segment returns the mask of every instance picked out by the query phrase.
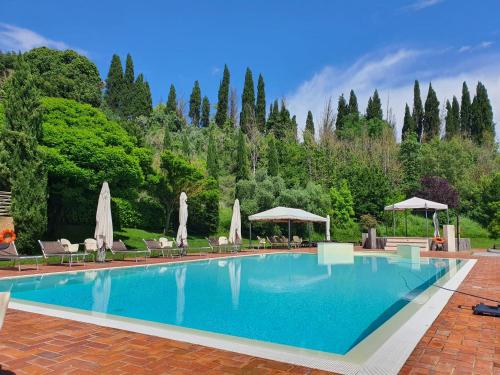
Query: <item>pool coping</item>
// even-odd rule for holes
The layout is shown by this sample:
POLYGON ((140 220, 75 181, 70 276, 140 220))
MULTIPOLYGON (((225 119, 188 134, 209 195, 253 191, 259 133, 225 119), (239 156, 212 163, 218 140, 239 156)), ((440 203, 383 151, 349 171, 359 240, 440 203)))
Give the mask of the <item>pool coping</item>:
MULTIPOLYGON (((412 301, 404 307, 364 339, 345 355, 340 355, 232 336, 165 324, 52 305, 13 299, 9 307, 14 309, 113 328, 211 347, 253 356, 344 374, 371 374, 376 373, 397 374, 422 337, 447 303, 453 292, 437 288, 429 287, 417 297, 425 296, 427 300, 423 304, 412 301), (374 352, 373 346, 379 347, 374 352)), ((173 265, 190 262, 217 261, 229 258, 283 253, 290 254, 315 254, 310 252, 296 251, 284 251, 282 252, 273 252, 231 255, 212 258, 181 260, 149 264, 139 264, 120 267, 109 267, 94 269, 86 269, 5 277, 0 279, 11 279, 60 274, 73 274, 83 272, 128 268, 173 265)), ((449 272, 438 281, 438 285, 444 280, 443 286, 450 289, 456 289, 461 283, 475 264, 475 259, 461 259, 463 263, 453 276, 449 272)), ((356 252, 356 256, 396 257, 395 255, 379 252, 356 252)))

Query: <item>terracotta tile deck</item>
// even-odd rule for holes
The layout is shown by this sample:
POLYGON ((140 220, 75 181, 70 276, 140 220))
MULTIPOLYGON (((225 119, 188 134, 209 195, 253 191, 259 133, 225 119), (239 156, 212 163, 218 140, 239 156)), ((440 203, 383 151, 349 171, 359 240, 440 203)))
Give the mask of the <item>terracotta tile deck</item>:
MULTIPOLYGON (((321 371, 181 342, 56 318, 9 309, 4 326, 0 334, 0 374, 204 374, 326 374, 321 371)), ((449 302, 414 350, 402 370, 402 374, 500 374, 500 319, 472 315, 471 310, 459 309, 458 305, 470 305, 478 303, 480 299, 455 293, 449 302)), ((500 300, 500 258, 481 257, 460 287, 460 291, 500 300)), ((34 273, 36 271, 18 271, 1 269, 0 277, 7 276, 34 273)), ((42 266, 40 272, 67 271, 67 266, 42 266)), ((114 267, 136 264, 131 261, 116 261, 105 265, 114 267)), ((89 263, 85 269, 103 267, 89 263)), ((441 253, 425 253, 425 255, 448 256, 441 253)), ((166 260, 150 259, 148 264, 166 260)), ((80 265, 73 269, 83 269, 80 265)))

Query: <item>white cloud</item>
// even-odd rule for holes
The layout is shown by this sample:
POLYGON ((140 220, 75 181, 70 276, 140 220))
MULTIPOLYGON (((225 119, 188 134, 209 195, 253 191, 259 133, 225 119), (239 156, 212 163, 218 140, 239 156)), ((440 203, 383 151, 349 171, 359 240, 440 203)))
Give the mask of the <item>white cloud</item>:
POLYGON ((459 48, 458 52, 462 53, 465 52, 469 52, 477 50, 486 49, 492 46, 494 42, 490 41, 482 41, 482 42, 474 46, 469 45, 465 45, 459 48))
MULTIPOLYGON (((427 59, 431 61, 442 56, 442 51, 431 52, 427 51, 402 49, 398 51, 361 58, 350 67, 343 69, 327 66, 303 83, 295 90, 287 95, 287 102, 291 112, 297 115, 299 127, 303 128, 308 109, 312 111, 316 124, 318 124, 326 101, 331 96, 336 105, 337 98, 343 93, 347 97, 351 88, 357 94, 359 110, 364 111, 368 99, 377 87, 386 112, 387 100, 395 118, 398 137, 401 129, 405 103, 412 104, 413 100, 413 85, 414 79, 419 79, 423 100, 425 100, 430 80, 437 93, 441 106, 455 95, 460 99, 462 82, 467 81, 470 90, 473 94, 478 80, 486 85, 495 116, 500 114, 500 66, 496 57, 492 58, 453 64, 449 59, 446 64, 435 63, 444 66, 433 69, 419 70, 418 66, 427 59)), ((500 134, 500 128, 497 123, 497 139, 500 134)))
MULTIPOLYGON (((26 51, 36 47, 46 46, 47 47, 61 50, 70 49, 71 47, 64 42, 50 39, 31 30, 13 25, 4 23, 0 23, 0 50, 9 51, 26 51)), ((85 51, 73 48, 80 53, 87 54, 85 51)))
POLYGON ((417 1, 411 4, 404 8, 404 9, 408 10, 417 11, 436 5, 444 1, 445 0, 417 0, 417 1))

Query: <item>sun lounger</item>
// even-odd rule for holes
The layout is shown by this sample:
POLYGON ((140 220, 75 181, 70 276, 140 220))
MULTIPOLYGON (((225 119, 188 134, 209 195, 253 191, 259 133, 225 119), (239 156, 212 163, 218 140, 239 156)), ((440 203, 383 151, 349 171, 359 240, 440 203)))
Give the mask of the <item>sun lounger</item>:
POLYGON ((43 257, 40 255, 20 255, 18 252, 14 242, 9 243, 8 245, 0 244, 0 260, 12 260, 15 268, 17 261, 17 266, 19 271, 21 271, 21 262, 24 260, 35 260, 37 270, 39 269, 38 260, 43 257))
POLYGON ((161 243, 155 239, 142 239, 145 244, 150 257, 155 251, 159 253, 164 257, 165 255, 165 248, 161 246, 161 243))
POLYGON ((212 253, 216 253, 221 251, 221 247, 219 243, 219 238, 211 237, 210 236, 207 240, 212 253))
POLYGON ((112 246, 111 251, 113 255, 119 254, 123 254, 123 257, 128 254, 135 254, 135 259, 137 263, 138 260, 138 256, 142 256, 146 259, 149 253, 150 253, 149 250, 132 249, 128 249, 122 240, 116 240, 118 241, 113 241, 113 245, 112 246))
POLYGON ((65 257, 68 257, 69 263, 70 268, 74 262, 75 258, 77 263, 80 259, 84 265, 85 263, 85 259, 88 254, 83 252, 70 252, 66 251, 63 245, 58 241, 43 241, 39 240, 39 242, 44 258, 48 259, 50 257, 61 257, 61 264, 63 264, 65 257))

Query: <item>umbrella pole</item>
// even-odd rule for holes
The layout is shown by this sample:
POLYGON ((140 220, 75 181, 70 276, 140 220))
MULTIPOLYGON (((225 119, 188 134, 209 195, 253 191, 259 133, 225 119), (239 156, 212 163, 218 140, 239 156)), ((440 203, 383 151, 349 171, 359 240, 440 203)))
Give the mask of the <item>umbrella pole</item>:
POLYGON ((252 225, 250 220, 249 225, 249 249, 252 249, 252 225))
POLYGON ((392 211, 393 221, 393 236, 395 236, 395 215, 394 206, 392 211))
POLYGON ((405 210, 405 236, 408 237, 407 222, 407 210, 405 210))
POLYGON ((447 216, 447 224, 449 225, 450 224, 449 217, 449 210, 448 209, 446 210, 447 216))
POLYGON ((291 223, 290 219, 289 221, 288 219, 288 249, 290 249, 291 248, 290 241, 291 224, 291 223))
POLYGON ((428 212, 426 207, 425 211, 426 223, 426 235, 427 239, 429 237, 428 234, 428 212))

